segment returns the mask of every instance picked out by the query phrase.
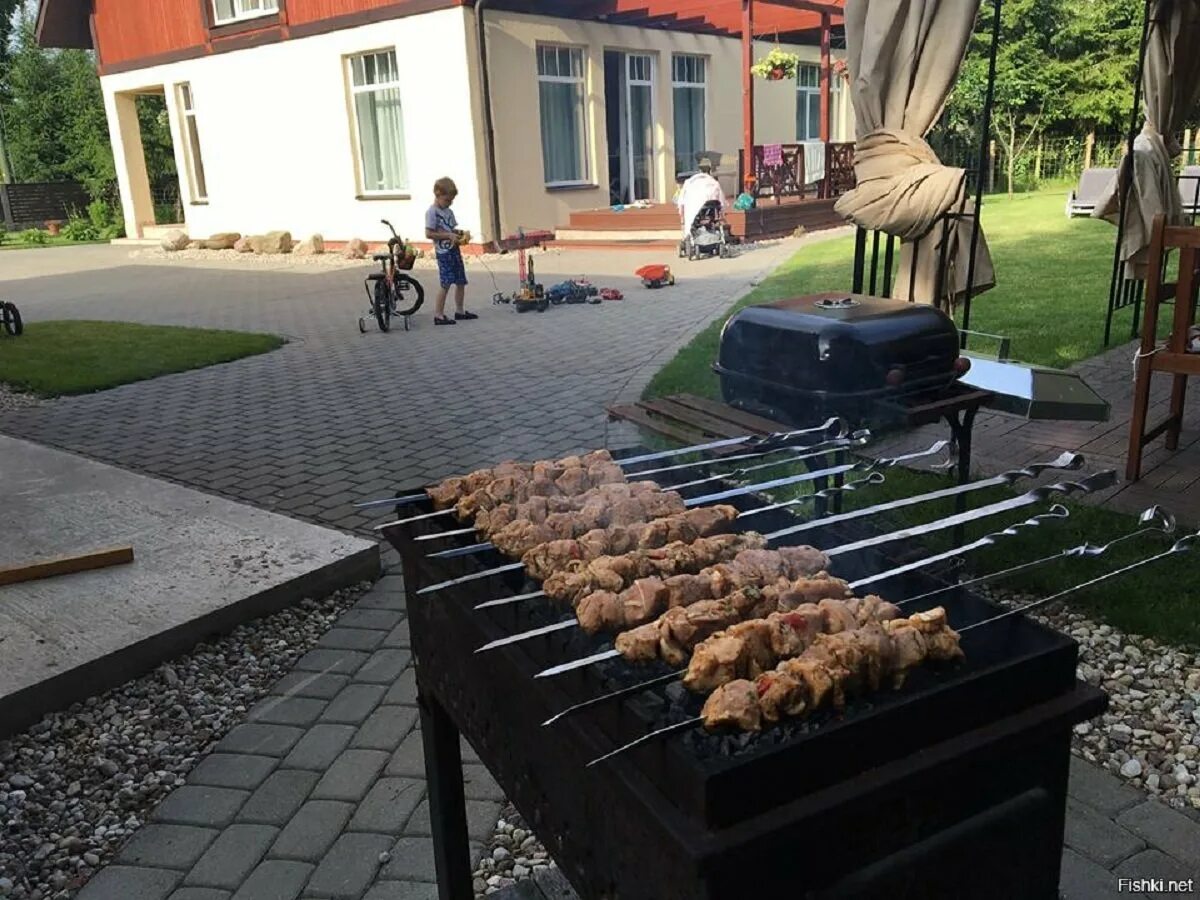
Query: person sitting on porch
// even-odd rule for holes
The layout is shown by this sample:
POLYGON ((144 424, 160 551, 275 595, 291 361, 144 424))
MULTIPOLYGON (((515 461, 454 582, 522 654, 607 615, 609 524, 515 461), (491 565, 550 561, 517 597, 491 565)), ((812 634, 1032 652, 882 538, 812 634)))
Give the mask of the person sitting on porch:
POLYGON ((684 238, 690 233, 692 224, 705 203, 714 201, 721 203, 723 209, 728 203, 719 181, 713 176, 711 159, 702 156, 698 163, 699 171, 687 179, 678 193, 677 206, 680 211, 684 238))

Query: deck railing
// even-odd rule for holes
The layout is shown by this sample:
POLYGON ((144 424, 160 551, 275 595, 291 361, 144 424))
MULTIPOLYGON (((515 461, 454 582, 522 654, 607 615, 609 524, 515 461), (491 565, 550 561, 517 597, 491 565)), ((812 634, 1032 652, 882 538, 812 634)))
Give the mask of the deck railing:
POLYGON ((826 142, 825 147, 825 161, 824 172, 820 178, 812 178, 806 163, 804 143, 779 144, 778 162, 768 163, 767 145, 754 145, 752 154, 751 167, 747 168, 744 149, 739 151, 739 186, 745 186, 747 176, 752 175, 755 179, 752 193, 756 200, 773 197, 777 204, 785 198, 810 199, 827 199, 839 196, 854 187, 854 143, 826 142))

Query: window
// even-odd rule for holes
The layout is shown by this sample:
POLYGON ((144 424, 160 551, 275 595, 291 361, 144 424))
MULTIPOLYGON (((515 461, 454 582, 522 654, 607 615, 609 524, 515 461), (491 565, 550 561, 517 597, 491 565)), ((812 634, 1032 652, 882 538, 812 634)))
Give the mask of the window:
POLYGON ((584 92, 583 58, 582 49, 553 46, 538 46, 537 51, 537 74, 538 78, 542 149, 545 183, 549 186, 587 183, 588 174, 584 92))
POLYGON ((349 62, 359 168, 359 184, 364 195, 401 191, 408 187, 401 98, 396 54, 393 49, 350 57, 349 62))
MULTIPOLYGON (((797 83, 796 132, 798 141, 819 140, 821 132, 820 113, 820 67, 815 64, 800 64, 798 68, 797 83)), ((831 91, 830 106, 831 112, 838 110, 841 96, 842 79, 831 73, 831 91)))
POLYGON ((205 175, 197 126, 193 94, 189 83, 182 83, 177 86, 179 104, 182 114, 182 123, 185 157, 187 162, 192 202, 205 202, 208 198, 205 175))
POLYGON ((696 154, 706 149, 705 119, 706 113, 705 60, 702 56, 676 55, 672 59, 672 85, 674 116, 675 169, 677 173, 695 170, 697 162, 696 154))
POLYGON ((212 0, 214 13, 214 24, 221 25, 262 16, 278 13, 278 0, 212 0))

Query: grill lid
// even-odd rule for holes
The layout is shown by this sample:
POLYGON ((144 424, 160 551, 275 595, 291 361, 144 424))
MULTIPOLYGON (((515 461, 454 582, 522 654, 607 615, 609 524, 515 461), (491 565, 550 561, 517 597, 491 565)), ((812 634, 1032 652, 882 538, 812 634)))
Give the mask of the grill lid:
POLYGON ((1111 406, 1074 372, 1001 361, 967 352, 963 354, 971 359, 970 369, 961 379, 962 383, 978 389, 993 392, 994 398, 985 404, 989 408, 1018 415, 1031 420, 1108 421, 1111 406))

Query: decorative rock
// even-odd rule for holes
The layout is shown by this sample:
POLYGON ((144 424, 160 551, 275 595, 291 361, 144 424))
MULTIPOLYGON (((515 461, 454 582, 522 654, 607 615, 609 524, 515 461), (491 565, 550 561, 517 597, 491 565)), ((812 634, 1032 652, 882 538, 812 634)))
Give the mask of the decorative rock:
POLYGON ((253 249, 249 237, 243 236, 236 241, 233 246, 234 250, 240 253, 252 253, 253 249))
POLYGON ((1142 775, 1142 766, 1139 760, 1135 758, 1129 760, 1121 767, 1120 772, 1124 777, 1132 779, 1142 775))
POLYGON ((322 255, 325 251, 324 241, 322 236, 318 234, 314 235, 298 244, 292 252, 296 255, 303 256, 322 255))
POLYGON ((493 850, 492 855, 493 860, 497 862, 507 859, 511 856, 511 852, 503 847, 498 846, 493 850))
POLYGON ((164 251, 173 252, 183 250, 189 246, 190 240, 187 234, 177 229, 173 229, 166 234, 161 240, 160 245, 164 251))
POLYGON ((367 245, 363 240, 356 238, 352 238, 347 244, 342 253, 343 257, 350 259, 364 259, 367 254, 367 245))
POLYGON ((12 788, 23 789, 31 787, 35 784, 35 780, 27 775, 21 773, 17 773, 8 778, 8 782, 12 788))
POLYGON ((213 250, 224 250, 235 249, 237 244, 241 239, 241 234, 230 232, 228 233, 218 233, 213 235, 206 239, 195 240, 192 245, 200 249, 213 250))
POLYGON ((293 246, 293 242, 290 232, 284 231, 273 231, 263 235, 253 235, 248 238, 249 244, 254 253, 264 255, 276 255, 290 253, 293 246))

